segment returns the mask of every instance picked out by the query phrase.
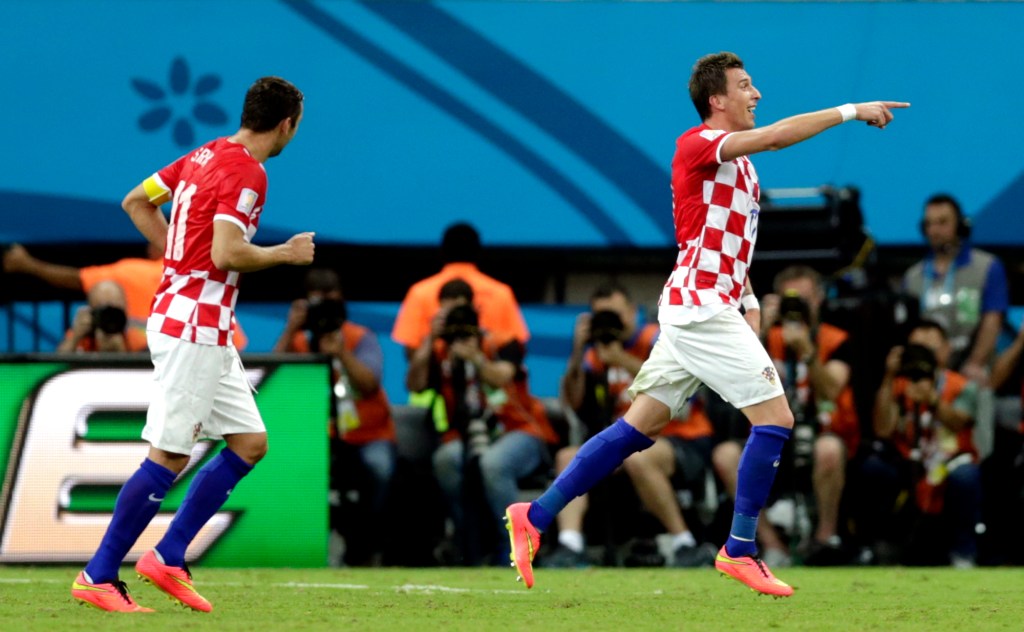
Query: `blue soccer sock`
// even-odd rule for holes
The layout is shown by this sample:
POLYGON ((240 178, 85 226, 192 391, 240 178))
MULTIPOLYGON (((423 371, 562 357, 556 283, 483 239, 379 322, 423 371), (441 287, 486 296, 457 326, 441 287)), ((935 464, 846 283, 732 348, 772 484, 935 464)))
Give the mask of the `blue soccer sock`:
POLYGON ((174 472, 146 458, 140 467, 125 483, 118 494, 113 515, 103 538, 95 554, 85 568, 86 575, 94 583, 107 583, 118 579, 118 570, 124 558, 158 511, 161 503, 177 476, 174 472))
POLYGON ((606 428, 583 444, 570 464, 557 478, 554 482, 536 501, 532 502, 528 511, 528 519, 533 526, 542 532, 548 528, 556 516, 572 499, 589 491, 594 485, 613 471, 630 455, 650 447, 655 442, 620 418, 613 424, 606 428))
POLYGON ((198 472, 191 483, 185 498, 167 532, 155 548, 164 563, 171 566, 182 567, 185 561, 185 553, 188 546, 202 527, 225 503, 231 491, 241 479, 254 468, 232 451, 225 447, 198 472))
POLYGON ((757 549, 755 540, 758 516, 766 502, 778 467, 782 449, 791 432, 790 429, 772 425, 753 426, 738 466, 737 485, 734 516, 730 533, 725 546, 728 554, 733 557, 756 555, 757 549))

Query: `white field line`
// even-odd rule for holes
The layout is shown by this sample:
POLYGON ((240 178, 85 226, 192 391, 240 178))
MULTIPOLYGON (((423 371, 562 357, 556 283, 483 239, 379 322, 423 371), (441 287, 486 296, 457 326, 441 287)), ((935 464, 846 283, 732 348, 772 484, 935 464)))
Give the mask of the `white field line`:
MULTIPOLYGON (((440 585, 428 585, 405 584, 397 586, 385 587, 383 589, 403 593, 418 593, 422 594, 443 593, 474 593, 497 594, 515 594, 522 595, 527 594, 525 590, 485 589, 479 589, 455 587, 440 585)), ((341 583, 303 582, 280 582, 270 584, 275 587, 302 589, 367 590, 371 589, 370 585, 341 583)), ((0 584, 19 584, 42 583, 52 584, 67 583, 62 580, 46 578, 37 579, 21 578, 0 578, 0 584)), ((251 585, 244 582, 201 582, 199 586, 222 586, 237 587, 251 585)))

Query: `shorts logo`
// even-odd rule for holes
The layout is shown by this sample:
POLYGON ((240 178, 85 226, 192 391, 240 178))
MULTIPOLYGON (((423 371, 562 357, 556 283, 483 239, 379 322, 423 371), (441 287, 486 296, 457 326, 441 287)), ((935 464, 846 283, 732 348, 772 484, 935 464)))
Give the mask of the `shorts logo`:
POLYGON ((193 442, 197 441, 199 437, 202 430, 202 423, 198 423, 194 425, 193 430, 192 440, 193 442))
POLYGON ((765 367, 761 374, 770 384, 774 386, 776 384, 775 371, 774 367, 770 366, 765 367))

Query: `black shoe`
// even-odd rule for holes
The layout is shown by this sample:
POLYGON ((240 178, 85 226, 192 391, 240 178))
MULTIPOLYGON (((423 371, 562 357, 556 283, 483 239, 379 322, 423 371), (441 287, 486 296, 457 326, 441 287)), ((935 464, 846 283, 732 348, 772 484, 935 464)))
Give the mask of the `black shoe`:
POLYGON ((585 568, 591 565, 585 553, 581 552, 576 552, 569 548, 563 545, 558 545, 556 549, 549 554, 539 558, 537 565, 544 568, 585 568))
POLYGON ((675 567, 686 568, 710 567, 714 566, 717 550, 711 545, 706 543, 696 546, 681 546, 675 549, 671 561, 671 566, 675 567))
POLYGON ((806 566, 838 566, 850 563, 851 557, 847 550, 843 547, 842 542, 838 536, 834 536, 825 542, 813 541, 810 546, 808 553, 803 562, 806 566))
POLYGON ((666 563, 665 557, 660 553, 654 540, 641 539, 633 543, 629 553, 623 561, 624 566, 629 567, 663 567, 666 563))

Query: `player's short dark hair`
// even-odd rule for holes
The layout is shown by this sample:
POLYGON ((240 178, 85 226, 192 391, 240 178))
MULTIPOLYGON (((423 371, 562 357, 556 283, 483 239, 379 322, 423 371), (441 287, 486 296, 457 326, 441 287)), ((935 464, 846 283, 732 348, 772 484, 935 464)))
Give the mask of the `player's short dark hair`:
POLYGON ((299 117, 304 96, 293 84, 279 77, 268 76, 258 79, 249 89, 246 95, 241 116, 241 127, 257 132, 265 132, 273 129, 284 119, 291 118, 294 125, 299 117))
POLYGON ((473 290, 469 283, 461 278, 456 278, 447 282, 440 288, 438 296, 439 300, 447 300, 464 298, 467 303, 472 303, 474 296, 473 290))
POLYGON ((702 121, 708 119, 711 114, 709 100, 710 96, 726 94, 727 90, 727 81, 726 70, 733 68, 744 68, 743 62, 736 54, 729 52, 720 52, 702 57, 694 65, 689 82, 689 89, 691 98, 702 121))
POLYGON ((441 248, 441 255, 444 263, 463 262, 478 264, 482 247, 479 234, 469 223, 461 222, 452 225, 446 229, 442 239, 441 248))

